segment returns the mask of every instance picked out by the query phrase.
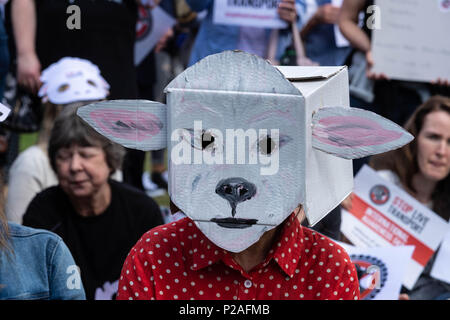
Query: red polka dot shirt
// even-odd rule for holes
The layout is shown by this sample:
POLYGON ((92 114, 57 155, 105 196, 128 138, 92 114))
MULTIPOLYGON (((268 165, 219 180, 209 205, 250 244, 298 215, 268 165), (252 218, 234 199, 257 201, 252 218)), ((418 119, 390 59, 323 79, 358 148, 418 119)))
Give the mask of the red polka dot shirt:
POLYGON ((176 222, 156 227, 144 234, 128 255, 122 269, 117 298, 121 300, 144 299, 179 299, 186 300, 199 299, 206 300, 221 299, 225 300, 314 299, 359 299, 359 286, 356 271, 344 249, 319 233, 301 226, 297 218, 292 214, 284 223, 278 238, 264 261, 247 273, 233 260, 230 253, 218 247, 208 240, 188 217, 176 222))

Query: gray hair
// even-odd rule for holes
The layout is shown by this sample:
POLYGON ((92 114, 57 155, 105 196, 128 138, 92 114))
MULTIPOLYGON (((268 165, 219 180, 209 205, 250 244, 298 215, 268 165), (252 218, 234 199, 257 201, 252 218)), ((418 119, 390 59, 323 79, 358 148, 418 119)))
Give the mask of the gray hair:
POLYGON ((123 158, 126 150, 121 146, 109 140, 95 131, 95 130, 81 119, 76 113, 79 106, 65 106, 56 119, 51 133, 48 148, 48 153, 51 166, 56 173, 56 168, 55 161, 57 152, 62 148, 68 148, 73 145, 78 145, 84 147, 99 147, 103 149, 108 167, 111 169, 110 174, 112 174, 121 167, 123 158))
POLYGON ((52 128, 56 118, 61 111, 63 109, 67 107, 80 107, 88 104, 94 101, 77 101, 67 104, 54 104, 50 102, 47 102, 43 104, 44 109, 43 116, 41 124, 41 128, 39 132, 38 140, 38 144, 42 146, 44 149, 48 148, 48 143, 52 128))

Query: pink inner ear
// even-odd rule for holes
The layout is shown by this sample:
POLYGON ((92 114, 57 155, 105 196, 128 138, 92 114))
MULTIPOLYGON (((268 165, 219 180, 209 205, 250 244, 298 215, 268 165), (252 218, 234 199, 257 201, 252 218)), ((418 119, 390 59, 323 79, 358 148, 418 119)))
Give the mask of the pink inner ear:
POLYGON ((139 112, 127 110, 95 109, 97 110, 90 112, 89 116, 94 121, 96 125, 105 135, 127 140, 140 142, 156 135, 160 132, 164 125, 162 121, 155 115, 147 112, 139 112))
POLYGON ((378 122, 370 119, 353 116, 329 116, 318 121, 318 125, 313 129, 313 137, 323 143, 340 147, 361 147, 378 145, 387 143, 401 138, 402 133, 397 131, 384 129, 378 122))

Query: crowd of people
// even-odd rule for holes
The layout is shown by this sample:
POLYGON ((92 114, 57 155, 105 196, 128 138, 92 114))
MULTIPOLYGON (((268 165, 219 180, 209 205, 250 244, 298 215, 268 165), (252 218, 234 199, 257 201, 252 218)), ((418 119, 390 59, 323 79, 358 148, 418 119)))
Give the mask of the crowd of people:
MULTIPOLYGON (((176 76, 173 66, 167 70, 167 64, 177 64, 186 69, 208 56, 227 50, 241 50, 276 63, 283 63, 292 47, 307 65, 334 66, 348 65, 349 69, 350 106, 372 111, 398 124, 415 137, 412 142, 398 149, 379 155, 353 160, 354 175, 365 164, 371 165, 385 179, 397 185, 446 221, 450 220, 450 100, 449 79, 437 79, 432 83, 395 80, 372 71, 371 31, 367 26, 367 8, 374 3, 369 0, 344 0, 340 8, 330 0, 280 0, 276 12, 289 27, 280 30, 243 26, 220 25, 214 22, 214 0, 143 1, 139 0, 11 0, 2 0, 0 20, 0 102, 8 102, 14 117, 23 116, 25 108, 36 117, 38 141, 19 153, 13 138, 23 133, 8 119, 1 127, 0 151, 2 158, 2 191, 0 195, 0 299, 137 299, 147 297, 158 299, 236 299, 236 293, 229 290, 240 274, 247 275, 255 268, 264 274, 256 288, 248 277, 239 296, 243 299, 291 299, 298 286, 305 285, 305 299, 359 299, 357 274, 347 255, 333 241, 346 241, 341 232, 341 208, 351 208, 352 195, 346 199, 317 224, 309 228, 301 205, 279 226, 267 232, 256 244, 239 253, 216 248, 171 200, 169 218, 147 190, 143 180, 146 157, 144 151, 125 148, 105 138, 77 115, 78 108, 97 101, 124 99, 165 100, 161 89, 176 76), (175 24, 137 67, 133 61, 139 10, 152 10, 156 3, 175 18, 175 24), (80 30, 67 28, 67 7, 72 4, 79 6, 82 14, 80 30), (315 272, 315 280, 334 287, 312 291, 302 280, 315 272), (348 41, 346 46, 338 46, 334 37, 337 26, 348 41), (296 264, 297 246, 302 248, 303 269, 296 264), (323 258, 329 268, 315 269, 314 263, 323 258), (283 282, 286 276, 300 279, 294 285, 283 282), (358 22, 361 12, 364 16, 362 27, 358 22), (273 277, 284 286, 275 287, 273 277), (334 258, 326 261, 325 252, 334 258), (274 258, 278 265, 268 263, 274 258), (284 271, 281 277, 277 267, 284 271)), ((450 292, 450 284, 429 276, 435 254, 425 268, 413 289, 402 288, 399 299, 434 299, 450 292)), ((166 150, 151 151, 150 180, 161 190, 168 191, 166 150)))

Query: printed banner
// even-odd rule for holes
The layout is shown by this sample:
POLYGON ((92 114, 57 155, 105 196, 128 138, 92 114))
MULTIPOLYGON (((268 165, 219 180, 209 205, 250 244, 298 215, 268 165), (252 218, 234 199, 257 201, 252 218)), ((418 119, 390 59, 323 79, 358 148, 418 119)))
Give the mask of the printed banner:
POLYGON ((441 242, 449 226, 445 220, 420 203, 399 187, 385 180, 369 167, 364 165, 355 178, 354 195, 351 211, 342 211, 342 220, 341 231, 353 244, 359 247, 402 246, 411 245, 415 247, 403 285, 409 289, 412 288, 429 260, 441 242))
POLYGON ((274 29, 287 28, 287 23, 279 18, 277 11, 278 4, 280 0, 214 0, 213 23, 218 24, 257 27, 274 29))
POLYGON ((360 289, 360 296, 361 300, 398 300, 400 293, 402 284, 414 247, 412 246, 396 246, 369 248, 362 248, 349 245, 345 243, 339 242, 339 244, 345 249, 357 270, 360 289))
POLYGON ((139 17, 136 26, 136 36, 134 62, 136 66, 140 64, 143 59, 149 54, 159 40, 175 23, 175 19, 159 7, 157 7, 151 10, 140 6, 138 11, 139 13, 139 17))
POLYGON ((430 275, 435 278, 446 282, 450 285, 450 228, 442 242, 433 265, 430 275))

